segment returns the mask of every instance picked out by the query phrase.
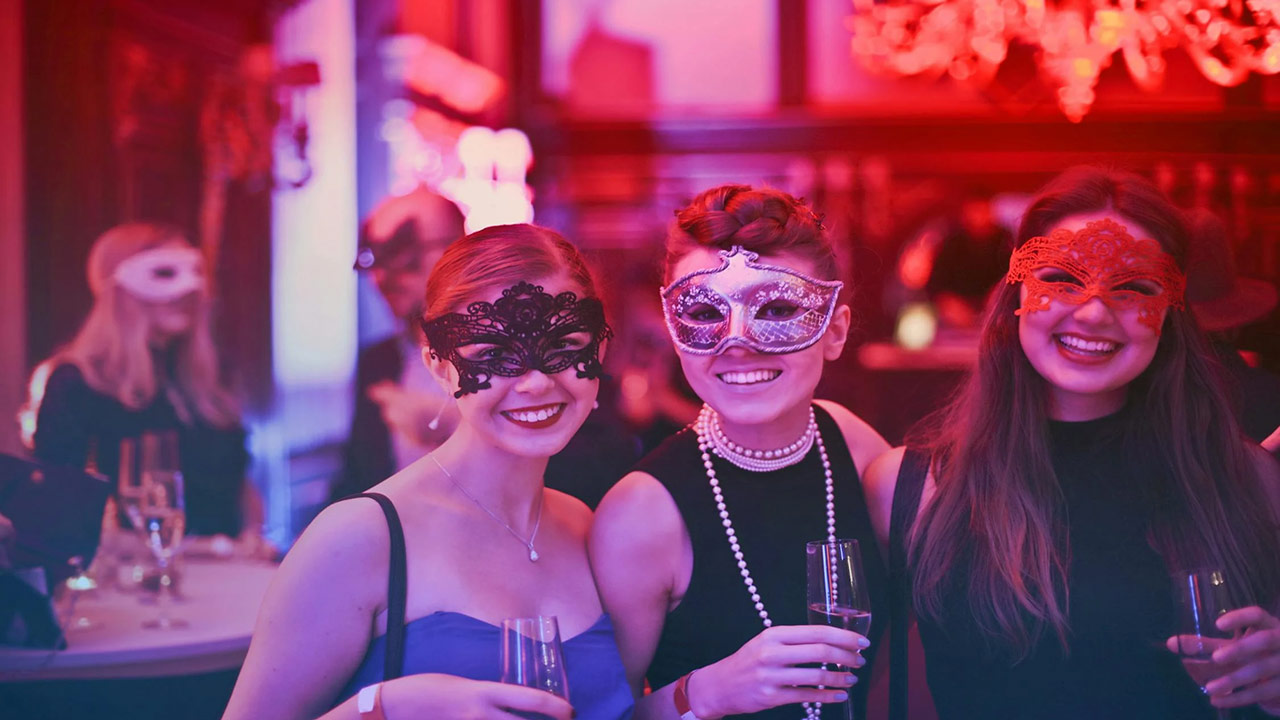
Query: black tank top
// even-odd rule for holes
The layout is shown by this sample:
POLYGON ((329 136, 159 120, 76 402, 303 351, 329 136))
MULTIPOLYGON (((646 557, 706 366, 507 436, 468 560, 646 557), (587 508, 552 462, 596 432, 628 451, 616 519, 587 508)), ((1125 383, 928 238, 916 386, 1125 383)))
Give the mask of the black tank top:
MULTIPOLYGON (((764 629, 730 549, 698 449, 696 432, 687 426, 641 460, 636 469, 659 479, 674 499, 690 535, 694 562, 689 585, 680 605, 668 615, 647 677, 653 688, 661 688, 689 672, 728 657, 764 629)), ((817 443, 800 463, 764 474, 744 470, 712 454, 714 467, 741 549, 764 605, 774 625, 807 624, 805 543, 827 538, 825 479, 817 443)), ((833 470, 837 537, 858 539, 872 598, 872 646, 863 652, 868 661, 852 691, 859 718, 864 716, 870 665, 888 618, 886 576, 871 526, 858 473, 837 424, 828 413, 815 405, 816 420, 833 470)), ((793 720, 804 717, 804 709, 796 705, 740 717, 793 720)))
POLYGON ((1064 497, 1071 557, 1067 580, 1069 587, 1069 652, 1064 653, 1054 632, 1046 631, 1028 657, 1018 663, 994 651, 983 651, 984 642, 967 604, 964 572, 954 574, 946 597, 954 598, 943 622, 920 618, 920 635, 925 649, 929 685, 941 720, 1031 720, 1201 720, 1215 717, 1177 658, 1164 647, 1175 626, 1170 569, 1147 541, 1147 520, 1152 500, 1145 496, 1146 477, 1169 472, 1149 441, 1123 436, 1124 413, 1092 421, 1072 423, 1050 422, 1051 457, 1064 497))

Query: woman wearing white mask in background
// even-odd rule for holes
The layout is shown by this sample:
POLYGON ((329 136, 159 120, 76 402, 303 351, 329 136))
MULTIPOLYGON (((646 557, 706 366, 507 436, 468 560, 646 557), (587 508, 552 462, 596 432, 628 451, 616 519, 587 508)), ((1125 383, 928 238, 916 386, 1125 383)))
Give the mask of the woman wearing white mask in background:
POLYGON ((87 279, 94 296, 94 307, 73 340, 35 368, 28 402, 20 414, 24 438, 40 461, 83 468, 89 461, 114 481, 119 469, 120 441, 150 432, 176 431, 185 486, 187 511, 186 532, 192 535, 244 535, 242 549, 259 550, 260 502, 245 478, 248 458, 236 400, 222 384, 210 327, 210 302, 202 254, 189 243, 178 228, 160 224, 139 222, 117 225, 96 239, 88 260, 87 279))

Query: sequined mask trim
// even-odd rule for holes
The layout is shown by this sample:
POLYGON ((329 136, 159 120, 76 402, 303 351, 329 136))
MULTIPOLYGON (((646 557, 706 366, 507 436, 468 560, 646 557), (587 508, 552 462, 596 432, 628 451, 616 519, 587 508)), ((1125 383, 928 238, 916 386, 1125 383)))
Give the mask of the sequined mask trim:
POLYGON ((734 245, 729 251, 720 250, 721 263, 719 267, 698 270, 688 273, 660 290, 668 330, 677 346, 683 352, 700 355, 719 355, 731 346, 742 346, 761 353, 782 354, 805 349, 819 340, 830 323, 843 282, 817 279, 788 268, 758 263, 759 254, 734 245))
POLYGON ((1047 237, 1032 238, 1012 253, 1006 281, 1011 284, 1022 282, 1027 291, 1022 307, 1015 311, 1017 315, 1046 310, 1054 300, 1078 306, 1097 296, 1114 311, 1138 309, 1139 320, 1159 333, 1161 328, 1162 312, 1169 307, 1184 308, 1185 277, 1172 257, 1166 253, 1156 241, 1149 239, 1135 240, 1123 226, 1109 218, 1087 223, 1085 228, 1075 232, 1064 229, 1055 230, 1047 237), (1070 279, 1057 280, 1037 278, 1034 272, 1045 268, 1060 270, 1070 279))
POLYGON ((596 379, 604 375, 599 356, 600 345, 613 334, 605 319, 602 303, 596 298, 578 299, 574 292, 563 292, 552 297, 541 287, 523 281, 504 291, 496 302, 477 302, 467 305, 467 314, 451 313, 421 322, 431 353, 452 363, 459 373, 459 388, 454 395, 458 397, 491 387, 490 380, 493 376, 518 377, 533 369, 549 375, 574 367, 579 378, 596 379), (476 357, 467 357, 460 350, 470 345, 492 345, 476 357), (577 333, 586 333, 591 337, 585 346, 577 347, 565 339, 577 333))

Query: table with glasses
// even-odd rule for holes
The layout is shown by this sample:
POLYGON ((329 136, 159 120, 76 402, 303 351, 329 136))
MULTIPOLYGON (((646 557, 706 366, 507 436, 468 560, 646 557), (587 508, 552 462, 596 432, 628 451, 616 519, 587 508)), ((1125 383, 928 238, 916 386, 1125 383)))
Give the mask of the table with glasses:
POLYGON ((114 716, 111 711, 132 716, 219 717, 247 650, 260 604, 277 565, 247 558, 188 558, 183 561, 178 599, 170 605, 169 614, 187 621, 187 626, 169 629, 143 629, 143 623, 158 613, 156 606, 145 602, 148 592, 101 589, 78 599, 74 614, 89 619, 90 627, 69 629, 65 651, 0 648, 0 705, 25 711, 20 717, 76 717, 88 707, 95 707, 94 717, 114 716))
POLYGON ((77 611, 94 623, 89 628, 69 630, 66 651, 0 649, 0 676, 4 681, 45 680, 76 678, 153 677, 169 675, 186 675, 238 667, 244 659, 259 607, 276 567, 273 563, 243 559, 186 559, 182 575, 181 598, 171 605, 170 614, 188 620, 188 627, 165 630, 146 630, 141 624, 157 612, 155 606, 142 603, 147 593, 100 590, 77 601, 77 611))

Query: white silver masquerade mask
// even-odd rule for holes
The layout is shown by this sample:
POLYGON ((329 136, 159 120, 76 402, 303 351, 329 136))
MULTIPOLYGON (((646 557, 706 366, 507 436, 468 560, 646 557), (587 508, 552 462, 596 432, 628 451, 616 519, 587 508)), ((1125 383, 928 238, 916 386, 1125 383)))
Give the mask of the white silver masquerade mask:
POLYGON ((831 321, 842 282, 817 279, 789 268, 758 263, 759 254, 735 245, 728 251, 720 250, 721 266, 689 272, 661 290, 664 313, 669 331, 679 350, 700 356, 719 354, 732 346, 741 346, 760 353, 781 354, 798 351, 813 345, 823 334, 831 321))
POLYGON ((133 296, 148 302, 168 302, 205 288, 204 261, 203 256, 198 250, 188 247, 162 247, 137 253, 120 263, 113 274, 114 280, 133 296))

